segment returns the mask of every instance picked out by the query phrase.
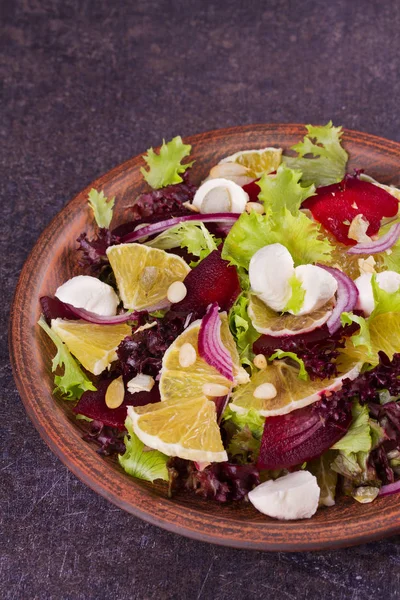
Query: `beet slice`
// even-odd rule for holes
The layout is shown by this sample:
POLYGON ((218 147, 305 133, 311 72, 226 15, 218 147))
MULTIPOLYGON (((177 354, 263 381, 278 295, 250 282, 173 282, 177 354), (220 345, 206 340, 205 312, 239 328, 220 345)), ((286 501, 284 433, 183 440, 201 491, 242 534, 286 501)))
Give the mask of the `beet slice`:
POLYGON ((357 242, 348 238, 349 224, 358 214, 362 214, 369 223, 367 234, 371 236, 378 233, 381 221, 385 217, 393 217, 398 213, 399 204, 397 200, 385 190, 373 184, 361 180, 356 176, 347 175, 342 182, 335 184, 318 188, 315 195, 303 201, 302 207, 310 210, 314 218, 336 237, 338 241, 346 245, 353 245, 357 242))
POLYGON ((48 296, 41 296, 40 301, 41 307, 47 323, 50 323, 52 319, 60 318, 64 319, 73 320, 78 320, 79 318, 75 314, 65 303, 61 301, 57 298, 52 298, 48 296))
POLYGON ((188 313, 193 312, 199 317, 204 314, 209 304, 217 302, 221 310, 229 310, 240 293, 241 290, 236 268, 228 265, 230 264, 221 258, 221 254, 219 250, 214 250, 195 267, 187 276, 184 281, 187 291, 186 297, 180 302, 173 305, 173 311, 188 313))
POLYGON ((126 391, 124 401, 122 405, 115 409, 108 408, 105 402, 105 398, 106 390, 113 379, 109 379, 98 382, 96 391, 86 391, 73 409, 74 414, 81 414, 87 417, 101 422, 105 425, 117 428, 123 431, 128 406, 140 406, 161 401, 157 382, 150 392, 140 392, 133 394, 126 391))
POLYGON ((291 468, 318 457, 344 436, 348 429, 352 420, 351 409, 351 402, 342 400, 337 401, 331 396, 309 406, 292 412, 286 415, 266 418, 259 457, 257 465, 259 469, 274 469, 291 468))
POLYGON ((261 189, 257 183, 258 179, 256 180, 251 182, 243 186, 243 190, 249 195, 249 201, 254 202, 259 202, 258 198, 259 192, 260 194, 261 189))

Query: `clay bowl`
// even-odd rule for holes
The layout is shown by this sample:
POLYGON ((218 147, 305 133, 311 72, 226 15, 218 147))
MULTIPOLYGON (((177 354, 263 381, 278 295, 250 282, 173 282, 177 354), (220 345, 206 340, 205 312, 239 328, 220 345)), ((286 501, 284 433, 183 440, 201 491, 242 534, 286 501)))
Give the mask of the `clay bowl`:
MULTIPOLYGON (((221 505, 190 495, 179 495, 168 500, 165 484, 151 485, 127 476, 113 459, 105 459, 96 454, 95 447, 82 440, 82 433, 67 401, 59 401, 52 396, 53 378, 50 372, 50 358, 54 353, 54 348, 36 324, 40 314, 39 296, 54 293, 57 286, 78 272, 76 265, 75 240, 82 231, 92 231, 92 218, 87 207, 87 195, 90 188, 103 189, 108 197, 116 195, 117 201, 113 225, 124 222, 126 210, 146 187, 140 174, 141 158, 136 157, 117 167, 94 182, 79 194, 55 217, 36 243, 22 270, 12 308, 10 330, 10 348, 15 380, 27 412, 42 437, 52 450, 77 477, 119 507, 151 523, 176 533, 200 540, 235 547, 258 550, 298 551, 339 547, 357 544, 400 532, 400 497, 395 495, 377 500, 371 504, 361 505, 349 499, 341 499, 333 508, 320 510, 310 521, 279 522, 263 516, 246 503, 221 505)), ((304 136, 304 125, 253 125, 209 132, 186 139, 192 145, 195 162, 192 173, 193 180, 198 183, 219 159, 240 149, 250 149, 270 145, 288 148, 304 136)), ((345 131, 344 144, 351 157, 349 169, 364 168, 372 176, 385 183, 400 185, 400 144, 355 131, 345 131)))

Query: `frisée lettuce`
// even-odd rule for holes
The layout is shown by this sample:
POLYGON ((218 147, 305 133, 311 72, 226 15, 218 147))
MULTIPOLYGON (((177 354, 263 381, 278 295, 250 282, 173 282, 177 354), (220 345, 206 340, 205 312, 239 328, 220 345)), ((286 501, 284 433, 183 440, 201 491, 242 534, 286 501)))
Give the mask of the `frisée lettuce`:
POLYGON ((124 454, 117 457, 122 468, 130 475, 148 481, 152 482, 158 479, 168 480, 167 462, 169 458, 157 450, 147 450, 144 445, 134 433, 131 419, 128 417, 125 422, 125 427, 128 433, 124 440, 126 450, 124 454))
POLYGON ((96 391, 96 387, 84 373, 70 353, 67 347, 58 336, 47 324, 43 316, 38 320, 38 325, 46 332, 57 348, 57 352, 52 362, 52 369, 53 373, 59 367, 64 367, 64 375, 55 375, 54 381, 56 385, 55 391, 57 391, 67 398, 71 400, 79 399, 85 391, 89 390, 96 391))
POLYGON ((148 170, 142 167, 141 172, 144 178, 153 189, 158 189, 169 185, 181 183, 183 180, 181 176, 185 171, 193 165, 193 161, 181 165, 181 161, 186 157, 190 155, 191 145, 183 143, 181 136, 177 136, 166 143, 164 139, 158 155, 153 148, 149 148, 143 158, 147 164, 148 170))
POLYGON ((103 228, 108 229, 110 225, 113 215, 113 210, 115 201, 115 197, 109 199, 105 196, 103 191, 99 192, 92 187, 88 195, 88 201, 89 205, 92 210, 97 224, 99 228, 103 228))
POLYGON ((299 169, 302 173, 302 181, 304 185, 314 184, 317 187, 329 185, 340 181, 344 178, 348 157, 347 153, 341 145, 342 127, 334 127, 331 120, 324 126, 317 126, 307 125, 307 134, 302 141, 291 147, 299 155, 295 157, 283 157, 284 162, 292 169, 299 169))

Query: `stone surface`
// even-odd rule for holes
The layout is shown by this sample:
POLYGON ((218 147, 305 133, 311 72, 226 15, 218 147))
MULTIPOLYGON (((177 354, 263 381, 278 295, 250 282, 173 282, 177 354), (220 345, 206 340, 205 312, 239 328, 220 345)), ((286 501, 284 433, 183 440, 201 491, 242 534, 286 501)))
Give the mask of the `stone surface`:
POLYGON ((1 381, 0 425, 2 446, 1 489, 2 550, 0 592, 2 599, 163 599, 312 598, 361 600, 400 597, 399 537, 351 549, 298 555, 252 553, 203 544, 169 534, 118 510, 74 478, 45 445, 29 421, 14 386, 7 355, 6 334, 9 306, 20 268, 41 230, 73 195, 109 168, 176 134, 184 136, 214 128, 256 122, 325 122, 330 118, 336 123, 400 141, 399 102, 400 4, 386 0, 320 2, 308 0, 296 3, 289 0, 253 1, 138 0, 134 2, 96 0, 2 0, 0 45, 1 117, 0 189, 1 381))

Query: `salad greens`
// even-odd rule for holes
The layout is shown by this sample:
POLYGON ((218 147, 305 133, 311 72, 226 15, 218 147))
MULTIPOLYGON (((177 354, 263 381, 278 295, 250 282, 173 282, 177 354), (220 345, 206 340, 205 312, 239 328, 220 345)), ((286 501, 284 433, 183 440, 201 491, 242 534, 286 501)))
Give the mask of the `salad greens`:
POLYGON ((113 210, 115 201, 115 197, 109 199, 104 195, 104 191, 99 192, 93 188, 89 192, 88 198, 88 202, 93 212, 98 227, 103 228, 109 228, 113 215, 113 210))
POLYGON ((144 178, 153 189, 158 189, 169 185, 181 183, 183 180, 181 176, 185 171, 193 165, 193 161, 182 165, 181 161, 186 157, 190 155, 191 149, 191 145, 183 143, 181 136, 177 136, 167 143, 163 139, 163 143, 158 154, 151 147, 143 157, 148 166, 148 170, 142 167, 141 172, 144 178))
POLYGON ((332 244, 326 239, 322 239, 320 226, 300 211, 294 216, 286 207, 281 215, 274 218, 269 218, 265 215, 261 215, 254 212, 242 214, 233 226, 226 238, 221 256, 232 264, 248 269, 252 256, 263 247, 270 244, 280 243, 286 246, 293 258, 295 266, 303 264, 322 262, 327 263, 331 262, 332 244))
POLYGON ((252 350, 253 343, 261 336, 254 328, 247 311, 249 300, 248 293, 242 292, 238 297, 235 302, 229 313, 229 321, 230 329, 235 339, 241 361, 243 365, 252 367, 251 359, 253 358, 254 354, 252 350))
POLYGON ((296 315, 301 309, 303 305, 305 297, 305 291, 302 286, 301 282, 297 278, 295 274, 289 279, 289 284, 291 288, 291 296, 284 309, 286 312, 289 311, 296 315))
POLYGON ((57 348, 57 352, 52 362, 52 371, 54 372, 59 367, 64 367, 64 375, 55 375, 54 381, 56 385, 55 391, 59 392, 65 397, 71 400, 79 399, 85 391, 91 390, 95 391, 97 389, 79 366, 76 361, 72 356, 67 347, 53 330, 47 324, 42 316, 38 322, 39 326, 46 332, 57 348))
POLYGON ((124 454, 118 456, 119 463, 126 472, 130 475, 137 478, 152 482, 157 479, 168 481, 167 461, 169 457, 156 450, 150 450, 146 449, 143 443, 134 433, 131 419, 128 417, 125 422, 125 426, 128 433, 124 440, 126 450, 124 454))
POLYGON ((302 172, 299 170, 293 170, 282 164, 278 168, 276 175, 272 175, 265 174, 258 180, 257 184, 261 190, 257 198, 264 204, 266 216, 275 218, 283 213, 286 207, 293 215, 297 215, 303 201, 315 194, 315 187, 312 183, 309 187, 304 187, 299 183, 302 177, 302 172))
POLYGON ((151 241, 144 243, 148 246, 160 249, 167 250, 175 248, 187 248, 188 252, 199 258, 199 261, 194 261, 189 265, 192 267, 196 266, 199 262, 207 256, 213 251, 217 249, 222 240, 216 238, 208 230, 202 222, 193 222, 184 222, 172 227, 159 235, 151 241))
POLYGON ((290 148, 299 154, 295 157, 284 157, 283 159, 287 166, 293 169, 299 169, 302 173, 302 180, 304 185, 308 185, 313 184, 317 187, 329 185, 340 181, 344 178, 348 157, 347 153, 341 145, 342 127, 334 127, 331 120, 326 126, 316 126, 308 125, 307 128, 308 133, 302 141, 290 148))
MULTIPOLYGON (((191 147, 178 136, 162 144, 158 153, 151 147, 143 157, 146 165, 140 172, 152 189, 139 196, 127 222, 111 230, 115 198, 108 199, 101 190, 90 189, 88 201, 99 229, 91 241, 84 232, 79 239, 87 283, 95 275, 109 286, 103 293, 125 300, 112 314, 97 314, 81 304, 84 288, 78 299, 40 298, 44 314, 38 323, 57 347, 51 370, 64 369, 55 375, 56 391, 71 400, 79 400, 73 410, 103 455, 118 454, 119 465, 130 475, 150 482, 160 479, 169 482, 170 491, 177 488, 220 502, 243 500, 258 483, 297 471, 314 474, 320 489, 319 506, 331 507, 341 491, 362 503, 373 501, 382 487, 400 484, 400 288, 389 292, 379 286, 375 273, 370 277, 375 307, 371 314, 359 310, 356 273, 362 264, 347 250, 356 243, 346 233, 357 209, 368 204, 368 189, 382 188, 384 209, 376 202, 364 209, 376 218, 376 233, 381 234, 394 224, 400 192, 359 174, 346 176, 347 153, 341 145, 342 127, 309 125, 304 139, 291 148, 297 156, 283 156, 279 166, 281 150, 271 148, 238 152, 219 163, 218 172, 233 180, 225 190, 212 190, 213 216, 190 211, 197 189, 189 176, 191 147), (334 308, 326 311, 326 297, 317 284, 300 282, 293 273, 288 250, 295 265, 319 265, 340 283, 330 300, 334 308), (263 268, 273 267, 264 292, 257 295, 250 262, 258 250, 273 244, 282 245, 287 261, 279 272, 279 252, 269 254, 263 268), (128 242, 142 224, 155 224, 141 248, 128 242), (250 181, 235 194, 237 163, 250 181), (318 298, 307 314, 298 315, 308 292, 318 298), (50 326, 53 319, 63 319, 64 340, 50 326), (70 352, 77 356, 97 376, 93 382, 70 352), (71 343, 68 334, 78 336, 83 330, 81 345, 71 343), (92 363, 86 364, 82 353, 94 349, 92 363), (138 293, 144 298, 140 311, 134 307, 138 293), (123 254, 133 246, 137 259, 123 254), (292 289, 289 301, 283 300, 288 286, 292 289), (127 311, 136 311, 128 326, 127 311), (238 213, 225 207, 234 205, 243 211, 238 213), (340 193, 340 204, 335 200, 335 189, 340 193), (141 440, 152 440, 150 449, 141 440), (126 417, 128 405, 134 418, 126 417), (175 440, 175 426, 181 438, 175 440), (338 222, 337 231, 329 223, 338 222)), ((384 239, 376 253, 372 237, 371 254, 376 270, 400 271, 400 241, 384 239)), ((396 288, 392 279, 386 289, 396 288)))
POLYGON ((304 362, 296 353, 288 351, 284 351, 278 348, 269 358, 269 360, 272 361, 276 359, 281 359, 288 358, 297 363, 299 370, 298 377, 303 380, 307 381, 309 379, 309 375, 306 369, 304 362))

